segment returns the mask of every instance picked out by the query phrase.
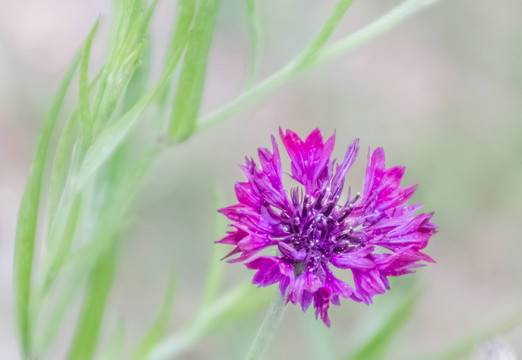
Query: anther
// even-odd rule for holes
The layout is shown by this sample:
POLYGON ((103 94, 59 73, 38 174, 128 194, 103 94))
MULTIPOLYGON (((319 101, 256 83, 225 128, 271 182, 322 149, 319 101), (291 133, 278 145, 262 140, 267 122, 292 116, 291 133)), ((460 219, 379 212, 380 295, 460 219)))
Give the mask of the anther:
POLYGON ((316 203, 314 207, 317 210, 321 209, 322 205, 321 202, 324 196, 324 193, 321 193, 318 197, 316 201, 316 203))
POLYGON ((303 202, 302 215, 303 218, 306 217, 307 213, 307 204, 309 197, 307 194, 304 198, 303 202))
POLYGON ((348 216, 349 216, 353 209, 353 204, 350 204, 349 209, 347 209, 341 217, 337 220, 338 222, 339 223, 340 223, 346 219, 347 217, 348 216))
POLYGON ((357 192, 354 198, 350 203, 350 205, 355 204, 360 197, 361 196, 360 192, 357 192))
POLYGON ((331 213, 334 207, 334 203, 330 203, 327 208, 325 212, 324 213, 325 216, 329 216, 331 213))

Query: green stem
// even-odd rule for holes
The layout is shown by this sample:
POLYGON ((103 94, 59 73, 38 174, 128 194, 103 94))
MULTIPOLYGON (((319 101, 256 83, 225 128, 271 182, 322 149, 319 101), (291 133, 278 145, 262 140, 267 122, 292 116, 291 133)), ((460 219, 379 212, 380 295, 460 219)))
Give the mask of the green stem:
POLYGON ((254 360, 259 359, 263 352, 263 351, 271 340, 283 316, 286 305, 286 301, 278 292, 270 305, 263 321, 245 359, 248 360, 254 360))
POLYGON ((325 44, 339 23, 350 6, 353 2, 353 0, 339 0, 339 1, 321 30, 303 54, 300 59, 301 65, 305 65, 312 60, 314 56, 318 53, 325 44))
POLYGON ((321 64, 331 60, 366 43, 390 29, 399 24, 408 17, 430 5, 433 4, 439 0, 407 0, 393 9, 389 12, 355 33, 322 49, 315 60, 315 64, 321 64))
MULTIPOLYGON (((356 48, 362 45, 395 26, 414 13, 437 1, 438 0, 407 0, 386 14, 360 30, 330 45, 309 53, 310 49, 316 49, 314 44, 319 45, 324 44, 324 37, 320 34, 327 35, 329 27, 325 26, 304 56, 300 55, 280 70, 240 95, 229 103, 216 111, 199 119, 197 126, 197 131, 208 128, 234 115, 246 107, 260 100, 271 92, 293 80, 307 70, 314 66, 320 65, 356 48)), ((336 21, 335 11, 343 9, 338 5, 329 20, 336 21)))

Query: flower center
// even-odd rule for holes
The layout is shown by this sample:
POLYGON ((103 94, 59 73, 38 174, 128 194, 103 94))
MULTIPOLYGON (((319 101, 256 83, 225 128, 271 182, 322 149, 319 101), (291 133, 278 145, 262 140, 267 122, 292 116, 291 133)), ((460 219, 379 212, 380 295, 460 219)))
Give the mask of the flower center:
POLYGON ((319 275, 323 272, 323 268, 328 264, 334 254, 350 252, 360 243, 352 228, 346 224, 349 216, 359 195, 355 197, 344 206, 338 205, 339 195, 332 196, 329 187, 315 197, 304 195, 297 189, 292 189, 291 196, 294 207, 294 212, 288 219, 283 229, 288 235, 284 240, 280 241, 279 248, 284 255, 294 261, 294 270, 296 277, 300 276, 303 272, 309 270, 319 275))

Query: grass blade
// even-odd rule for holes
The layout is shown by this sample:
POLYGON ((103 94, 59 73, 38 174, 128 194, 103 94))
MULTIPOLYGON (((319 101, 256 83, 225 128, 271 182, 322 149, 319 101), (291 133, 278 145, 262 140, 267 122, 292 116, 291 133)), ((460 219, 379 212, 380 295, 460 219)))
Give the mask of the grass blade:
POLYGON ((99 258, 92 271, 89 280, 85 299, 73 342, 68 355, 68 360, 84 360, 91 359, 95 351, 107 300, 111 289, 115 271, 116 259, 116 246, 99 258))
POLYGON ((69 214, 65 223, 66 223, 63 235, 59 240, 58 246, 53 249, 57 252, 52 254, 51 260, 48 270, 42 265, 42 270, 45 277, 41 290, 40 297, 45 297, 66 259, 70 251, 72 245, 78 222, 81 205, 81 196, 79 193, 74 200, 69 214))
POLYGON ((63 332, 61 328, 62 323, 66 315, 71 309, 71 305, 79 296, 85 284, 85 277, 82 273, 81 276, 72 276, 67 285, 56 290, 54 294, 45 298, 45 304, 40 303, 40 309, 46 309, 39 312, 38 324, 35 325, 35 329, 33 349, 34 353, 45 359, 46 353, 51 347, 55 341, 63 332))
POLYGON ((203 337, 213 329, 222 328, 226 323, 243 316, 252 311, 268 303, 274 296, 274 291, 259 289, 250 284, 239 287, 229 292, 217 299, 211 304, 203 309, 191 323, 181 331, 163 340, 153 351, 149 359, 158 360, 169 359, 173 359, 197 343, 203 337))
MULTIPOLYGON (((220 288, 224 270, 224 262, 220 261, 226 253, 223 253, 222 247, 217 246, 213 246, 212 254, 209 267, 207 274, 207 278, 202 298, 202 305, 206 306, 213 301, 218 293, 220 288)), ((214 238, 217 239, 221 238, 226 231, 227 227, 227 222, 225 218, 221 216, 215 216, 215 229, 214 238)), ((214 208, 218 209, 223 207, 225 202, 224 195, 219 187, 215 185, 213 194, 214 208)))
MULTIPOLYGON (((196 1, 192 0, 179 0, 177 6, 178 11, 174 29, 170 41, 166 59, 162 75, 162 78, 168 78, 178 63, 185 49, 189 39, 190 29, 194 17, 196 1)), ((159 101, 162 105, 165 102, 169 87, 165 86, 160 97, 159 101)))
POLYGON ((250 60, 245 80, 245 86, 250 87, 254 81, 257 71, 259 62, 260 48, 260 33, 258 17, 257 13, 257 9, 256 0, 246 0, 247 10, 247 14, 248 24, 250 36, 250 60))
POLYGON ((414 358, 416 359, 427 360, 457 360, 465 358, 478 346, 493 337, 503 334, 516 327, 522 325, 522 312, 519 312, 495 325, 491 326, 487 329, 468 338, 460 341, 456 344, 434 355, 414 358))
POLYGON ((404 21, 408 17, 439 0, 407 0, 393 9, 391 11, 357 32, 322 49, 316 58, 314 58, 314 63, 319 64, 337 57, 371 40, 404 21))
POLYGON ((325 44, 343 17, 346 12, 353 2, 353 0, 340 0, 330 15, 330 16, 318 34, 309 46, 305 51, 301 59, 301 66, 307 64, 321 49, 325 44))
POLYGON ((99 20, 97 20, 87 37, 83 52, 80 68, 79 93, 79 107, 84 133, 89 142, 92 140, 93 124, 89 101, 89 92, 88 69, 92 44, 93 39, 97 31, 99 24, 99 20))
POLYGON ((53 224, 58 204, 60 201, 68 173, 68 169, 67 166, 72 157, 74 142, 74 136, 79 115, 77 110, 70 115, 65 124, 59 139, 56 149, 50 178, 48 202, 49 223, 53 224))
POLYGON ((306 337, 304 340, 308 347, 309 355, 310 353, 309 359, 333 360, 336 359, 334 352, 335 348, 333 345, 332 338, 333 334, 330 328, 325 327, 323 323, 315 318, 315 314, 310 311, 305 314, 303 318, 305 322, 304 327, 306 337))
POLYGON ((39 135, 31 170, 26 188, 20 204, 15 240, 13 279, 15 290, 17 321, 21 343, 22 353, 28 358, 30 351, 31 330, 29 320, 29 303, 31 288, 31 278, 37 222, 43 178, 48 154, 50 141, 63 101, 79 62, 80 57, 78 55, 73 61, 60 86, 50 111, 43 123, 39 135))
POLYGON ((125 335, 125 330, 123 320, 119 320, 117 324, 115 329, 108 342, 108 346, 103 350, 99 356, 97 356, 97 360, 112 360, 121 358, 120 352, 121 352, 125 335))
POLYGON ((157 343, 159 343, 165 332, 168 324, 174 298, 175 291, 174 281, 171 279, 162 306, 156 320, 134 354, 131 359, 134 360, 147 359, 150 353, 157 343))
POLYGON ((123 98, 122 111, 126 112, 145 94, 150 70, 150 54, 151 56, 150 42, 145 42, 144 52, 142 53, 141 62, 137 67, 128 84, 123 98))
POLYGON ((401 327, 405 324, 412 312, 419 298, 419 293, 415 293, 407 299, 404 299, 391 315, 373 335, 362 347, 356 350, 354 354, 347 357, 348 360, 383 360, 386 356, 386 351, 389 346, 401 327))
POLYGON ((216 21, 219 6, 219 0, 207 0, 201 2, 196 14, 193 27, 188 42, 178 87, 175 97, 173 111, 168 132, 168 138, 170 143, 184 141, 193 133, 201 102, 205 81, 208 56, 216 21))

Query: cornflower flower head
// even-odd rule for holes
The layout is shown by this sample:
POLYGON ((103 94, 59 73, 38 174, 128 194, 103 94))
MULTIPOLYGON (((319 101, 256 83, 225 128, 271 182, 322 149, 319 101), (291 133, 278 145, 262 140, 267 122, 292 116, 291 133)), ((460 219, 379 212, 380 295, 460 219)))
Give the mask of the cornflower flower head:
POLYGON ((349 146, 344 158, 339 164, 330 158, 334 147, 335 135, 324 141, 319 129, 314 129, 304 141, 290 129, 284 132, 280 129, 280 137, 291 161, 291 178, 301 184, 288 190, 284 188, 281 160, 276 139, 272 136, 272 151, 265 148, 258 148, 260 168, 251 157, 241 167, 248 181, 236 183, 235 188, 238 204, 218 210, 232 221, 233 229, 217 243, 233 245, 234 249, 225 258, 233 257, 229 262, 244 262, 248 268, 257 270, 252 281, 260 287, 278 283, 282 296, 294 304, 300 303, 304 312, 313 302, 316 318, 320 316, 325 325, 330 326, 328 311, 330 303, 340 305, 340 297, 370 304, 374 295, 385 293, 389 288, 388 277, 406 274, 433 260, 419 250, 426 247, 430 238, 438 228, 431 220, 433 213, 415 214, 423 204, 406 204, 418 186, 401 187, 400 182, 406 168, 398 166, 386 169, 384 149, 378 148, 369 153, 362 194, 351 195, 349 189, 346 200, 341 200, 346 174, 358 154, 359 140, 355 139, 349 146), (353 277, 353 286, 333 275, 332 267, 351 270, 353 277), (260 255, 261 250, 275 246, 277 255, 260 255))

